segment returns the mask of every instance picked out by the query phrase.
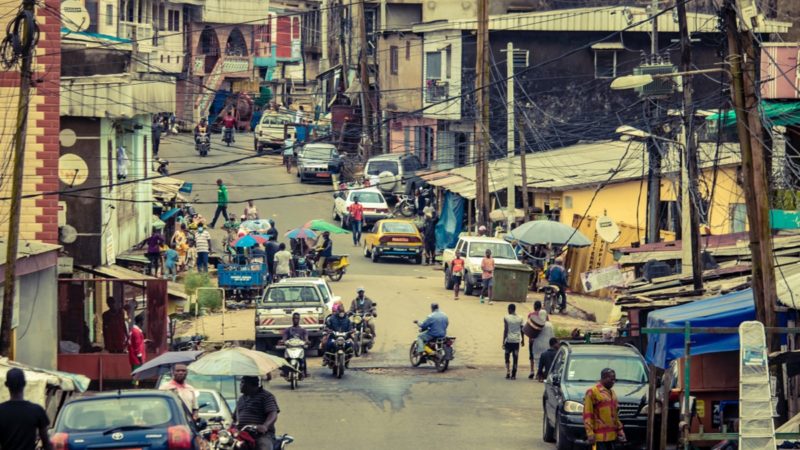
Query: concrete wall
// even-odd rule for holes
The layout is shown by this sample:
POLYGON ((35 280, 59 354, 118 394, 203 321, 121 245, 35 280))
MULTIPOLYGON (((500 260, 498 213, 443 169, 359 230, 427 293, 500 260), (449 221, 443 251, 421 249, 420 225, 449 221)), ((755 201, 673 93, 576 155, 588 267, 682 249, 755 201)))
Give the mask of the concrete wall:
POLYGON ((423 49, 423 71, 422 80, 424 88, 428 78, 429 69, 424 55, 431 52, 440 52, 442 56, 442 65, 441 72, 442 80, 448 82, 447 98, 454 97, 454 99, 446 102, 436 101, 431 103, 424 92, 422 102, 423 107, 432 106, 423 112, 423 116, 443 120, 460 120, 462 103, 460 96, 462 85, 462 36, 461 31, 445 31, 426 33, 424 38, 423 49), (450 50, 449 65, 446 50, 449 46, 450 50), (447 78, 449 68, 449 76, 447 78))
POLYGON ((423 92, 422 88, 422 55, 423 51, 422 40, 419 36, 407 32, 407 34, 389 34, 378 40, 378 58, 381 95, 381 106, 383 110, 388 112, 399 111, 413 111, 421 108, 423 92), (397 47, 397 74, 392 74, 391 69, 391 51, 393 47, 397 47))
POLYGON ((19 325, 16 331, 16 358, 19 362, 46 369, 57 369, 58 335, 57 315, 58 309, 56 266, 51 267, 20 277, 20 294, 19 325))

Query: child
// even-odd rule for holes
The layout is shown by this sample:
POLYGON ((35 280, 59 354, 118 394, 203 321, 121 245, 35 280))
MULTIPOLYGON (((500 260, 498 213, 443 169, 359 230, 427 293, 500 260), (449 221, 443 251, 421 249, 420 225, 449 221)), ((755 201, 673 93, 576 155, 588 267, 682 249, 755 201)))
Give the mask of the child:
POLYGON ((463 276, 463 272, 465 264, 465 260, 462 258, 462 254, 459 252, 457 252, 454 259, 451 262, 451 277, 453 282, 454 300, 458 300, 461 281, 463 276))
POLYGON ((196 244, 194 239, 189 239, 189 246, 187 254, 186 266, 187 270, 192 269, 195 267, 197 259, 197 253, 196 244))
POLYGON ((164 266, 165 270, 163 275, 165 279, 171 277, 172 281, 175 282, 177 274, 177 267, 179 255, 175 249, 175 245, 171 244, 166 250, 164 254, 165 261, 164 266))

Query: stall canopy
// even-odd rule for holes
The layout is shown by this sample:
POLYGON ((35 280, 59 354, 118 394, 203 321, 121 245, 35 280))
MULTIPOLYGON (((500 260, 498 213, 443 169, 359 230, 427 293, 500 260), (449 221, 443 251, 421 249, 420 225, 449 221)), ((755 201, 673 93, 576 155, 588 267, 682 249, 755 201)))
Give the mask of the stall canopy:
MULTIPOLYGON (((800 124, 800 102, 780 102, 762 101, 760 107, 761 114, 770 122, 775 126, 797 125, 800 124)), ((722 128, 735 126, 736 122, 736 112, 731 110, 721 114, 714 114, 707 117, 706 121, 716 121, 721 119, 722 128)))
MULTIPOLYGON (((744 321, 755 320, 755 310, 752 289, 747 289, 722 296, 662 309, 649 313, 647 320, 647 328, 683 328, 688 320, 692 328, 703 327, 737 327, 744 321)), ((651 334, 648 340, 647 359, 656 366, 666 369, 671 361, 684 356, 684 334, 651 334)), ((691 355, 696 355, 739 350, 739 334, 692 334, 691 343, 691 355)))

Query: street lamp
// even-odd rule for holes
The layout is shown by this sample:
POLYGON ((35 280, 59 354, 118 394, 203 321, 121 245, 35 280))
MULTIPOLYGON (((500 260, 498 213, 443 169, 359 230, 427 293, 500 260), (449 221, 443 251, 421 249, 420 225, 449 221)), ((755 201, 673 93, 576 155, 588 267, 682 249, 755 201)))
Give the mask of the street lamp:
POLYGON ((689 76, 694 75, 711 73, 728 72, 726 68, 713 68, 682 72, 676 72, 661 74, 650 74, 628 75, 615 78, 609 87, 614 90, 620 90, 640 88, 648 85, 657 79, 673 79, 685 75, 689 76))

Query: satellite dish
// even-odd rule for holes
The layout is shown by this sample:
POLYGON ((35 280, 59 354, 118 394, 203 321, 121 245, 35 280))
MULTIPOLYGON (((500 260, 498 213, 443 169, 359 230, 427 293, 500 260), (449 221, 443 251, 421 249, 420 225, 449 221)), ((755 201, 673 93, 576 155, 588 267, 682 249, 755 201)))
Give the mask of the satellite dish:
POLYGON ((62 25, 69 30, 75 32, 80 32, 85 31, 89 27, 91 20, 88 11, 79 0, 66 0, 61 3, 61 13, 62 25))
POLYGON ((73 226, 69 225, 65 225, 59 228, 59 241, 64 244, 70 244, 75 242, 78 236, 77 230, 73 226))
POLYGON ((618 226, 609 216, 602 216, 598 218, 596 225, 596 232, 603 241, 609 243, 613 243, 617 241, 621 234, 618 226))

